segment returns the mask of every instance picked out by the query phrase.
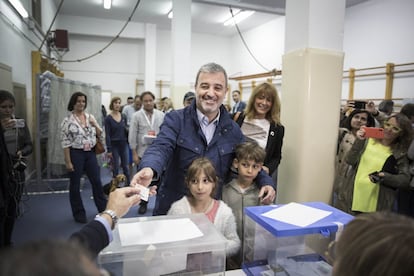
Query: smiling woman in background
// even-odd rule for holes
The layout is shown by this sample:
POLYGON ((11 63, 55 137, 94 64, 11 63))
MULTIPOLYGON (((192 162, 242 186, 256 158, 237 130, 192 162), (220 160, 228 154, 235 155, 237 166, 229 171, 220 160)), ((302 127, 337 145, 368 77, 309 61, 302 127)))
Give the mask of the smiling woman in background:
POLYGON ((407 151, 412 139, 412 132, 411 123, 405 115, 399 113, 389 117, 384 124, 384 137, 380 139, 372 138, 367 137, 366 131, 362 128, 356 132, 356 139, 346 158, 346 162, 354 168, 356 172, 353 176, 349 176, 345 186, 351 191, 344 200, 344 204, 346 204, 345 211, 355 214, 379 211, 396 211, 396 194, 398 189, 407 190, 409 189, 410 176, 408 166, 407 151))
POLYGON ((273 175, 273 180, 277 185, 277 169, 281 160, 282 155, 281 152, 283 143, 284 131, 284 127, 280 121, 280 100, 275 87, 271 84, 265 82, 255 87, 250 97, 244 112, 235 114, 234 119, 241 128, 244 135, 247 139, 255 140, 266 152, 266 155, 263 168, 269 175, 273 175))
POLYGON ((97 136, 102 136, 102 130, 98 124, 94 116, 85 112, 87 105, 87 96, 81 92, 75 92, 71 97, 67 108, 70 114, 65 117, 61 125, 61 137, 66 167, 68 171, 70 179, 70 186, 69 193, 72 212, 74 218, 76 222, 83 223, 87 222, 86 214, 80 193, 80 178, 85 171, 91 184, 93 193, 93 198, 99 213, 104 211, 107 201, 104 194, 100 177, 100 172, 94 148, 96 144, 97 136))

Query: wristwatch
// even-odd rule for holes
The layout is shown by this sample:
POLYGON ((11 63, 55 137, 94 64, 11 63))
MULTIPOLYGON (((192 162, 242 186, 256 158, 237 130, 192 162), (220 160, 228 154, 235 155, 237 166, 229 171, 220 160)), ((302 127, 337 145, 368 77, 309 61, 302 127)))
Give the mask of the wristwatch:
POLYGON ((97 215, 102 216, 104 214, 106 214, 110 216, 112 220, 112 225, 111 229, 113 230, 115 228, 117 221, 118 223, 118 218, 116 214, 113 210, 107 209, 97 215))

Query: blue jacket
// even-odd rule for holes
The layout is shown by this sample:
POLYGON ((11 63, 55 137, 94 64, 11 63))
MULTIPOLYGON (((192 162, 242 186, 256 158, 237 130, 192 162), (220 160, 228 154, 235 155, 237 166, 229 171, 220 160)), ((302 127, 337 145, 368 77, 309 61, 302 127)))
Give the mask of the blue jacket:
MULTIPOLYGON (((146 150, 140 163, 140 168, 149 167, 153 169, 162 179, 157 195, 157 199, 154 210, 154 215, 159 215, 166 214, 172 203, 187 194, 187 190, 184 179, 188 168, 192 161, 198 157, 204 156, 210 159, 214 165, 218 176, 220 180, 216 194, 216 198, 220 198, 222 188, 223 184, 229 182, 231 176, 230 169, 234 156, 234 150, 236 145, 244 141, 244 137, 239 127, 231 118, 223 106, 220 107, 220 118, 214 135, 209 145, 207 145, 206 139, 200 127, 196 111, 195 100, 191 105, 183 109, 173 111, 166 114, 158 135, 154 142, 146 150)), ((260 186, 269 185, 273 185, 272 178, 263 171, 257 177, 256 182, 260 186)))
MULTIPOLYGON (((243 112, 245 110, 246 106, 246 102, 242 101, 240 101, 238 106, 237 107, 237 108, 233 113, 233 115, 238 112, 243 112)), ((233 112, 233 107, 234 108, 233 106, 232 110, 233 112)))

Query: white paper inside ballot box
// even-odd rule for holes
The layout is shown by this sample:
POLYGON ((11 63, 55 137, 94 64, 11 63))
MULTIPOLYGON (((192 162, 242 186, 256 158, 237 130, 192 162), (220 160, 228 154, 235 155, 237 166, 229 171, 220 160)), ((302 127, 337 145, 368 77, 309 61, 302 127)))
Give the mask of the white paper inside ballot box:
POLYGON ((203 234, 194 222, 187 218, 178 218, 180 219, 157 220, 128 223, 119 225, 119 231, 121 243, 122 246, 139 245, 148 245, 161 243, 182 241, 200 237, 204 235, 203 234))
POLYGON ((186 269, 187 261, 187 253, 182 251, 175 250, 170 252, 160 249, 157 245, 163 243, 184 241, 204 236, 195 223, 188 218, 180 218, 176 219, 145 221, 123 224, 119 225, 120 238, 122 246, 139 245, 148 245, 142 259, 134 261, 125 261, 123 267, 123 275, 155 275, 172 273, 186 269), (139 266, 139 274, 138 273, 139 266))

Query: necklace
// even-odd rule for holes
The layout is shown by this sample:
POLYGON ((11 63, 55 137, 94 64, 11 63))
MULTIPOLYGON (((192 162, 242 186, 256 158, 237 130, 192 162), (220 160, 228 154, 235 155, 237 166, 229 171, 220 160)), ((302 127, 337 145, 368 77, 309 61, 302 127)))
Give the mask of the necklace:
POLYGON ((75 119, 79 124, 82 128, 87 128, 86 116, 83 113, 79 115, 75 113, 73 113, 75 119))

